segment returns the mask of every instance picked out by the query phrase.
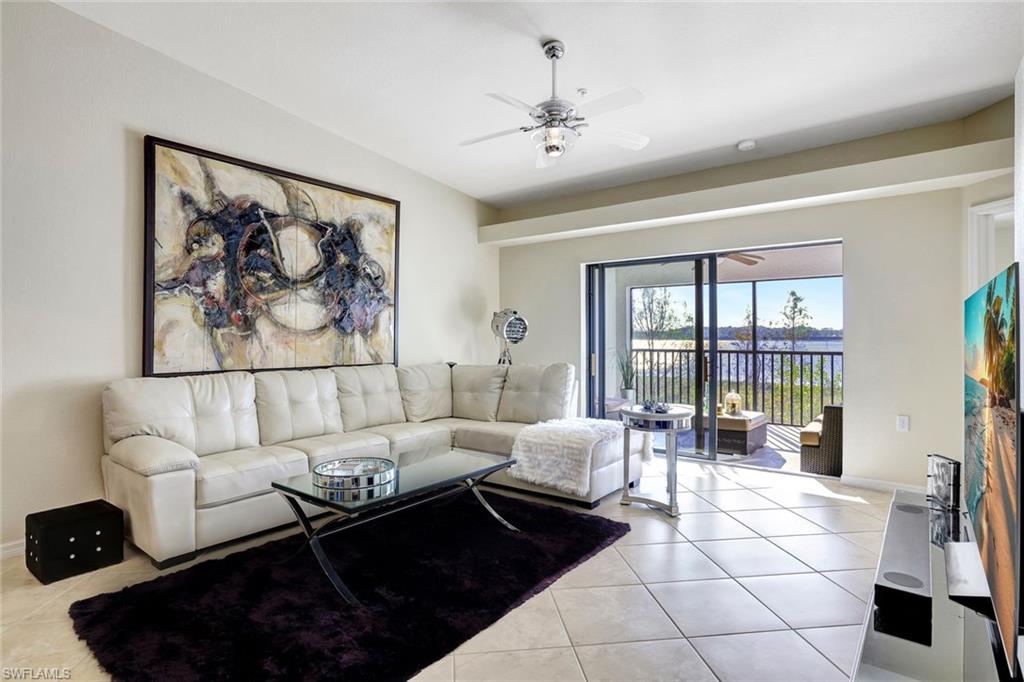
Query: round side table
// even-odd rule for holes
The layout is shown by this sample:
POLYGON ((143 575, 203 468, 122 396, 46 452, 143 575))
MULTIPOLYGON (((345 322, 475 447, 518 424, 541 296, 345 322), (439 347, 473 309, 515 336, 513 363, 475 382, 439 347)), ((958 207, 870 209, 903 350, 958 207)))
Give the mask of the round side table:
POLYGON ((665 511, 672 517, 680 515, 677 500, 677 453, 676 440, 677 432, 691 429, 695 412, 690 408, 672 405, 666 413, 645 412, 640 404, 620 408, 620 414, 625 427, 623 435, 624 447, 624 483, 621 504, 629 505, 633 502, 643 503, 665 511), (668 502, 651 498, 631 495, 629 491, 630 475, 629 467, 630 457, 630 430, 648 433, 664 433, 666 438, 667 482, 668 502))

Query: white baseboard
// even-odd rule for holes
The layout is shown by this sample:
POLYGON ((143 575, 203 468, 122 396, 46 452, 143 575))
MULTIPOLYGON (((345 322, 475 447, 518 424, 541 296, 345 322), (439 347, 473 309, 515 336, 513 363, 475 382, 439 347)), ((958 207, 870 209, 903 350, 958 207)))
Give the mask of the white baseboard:
POLYGON ((0 558, 5 559, 9 557, 23 555, 25 550, 25 543, 23 538, 0 545, 0 558))
POLYGON ((842 484, 851 486, 883 491, 891 491, 896 489, 900 489, 918 493, 926 493, 925 487, 921 486, 898 483, 877 479, 873 479, 843 474, 840 480, 842 484))

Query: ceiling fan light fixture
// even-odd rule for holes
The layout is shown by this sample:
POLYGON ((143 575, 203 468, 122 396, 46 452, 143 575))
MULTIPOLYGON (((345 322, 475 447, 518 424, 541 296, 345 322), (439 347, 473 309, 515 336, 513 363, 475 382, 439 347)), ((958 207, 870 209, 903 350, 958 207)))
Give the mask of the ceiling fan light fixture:
POLYGON ((563 155, 566 150, 565 138, 561 127, 547 127, 545 131, 543 144, 545 152, 549 157, 557 158, 563 155))

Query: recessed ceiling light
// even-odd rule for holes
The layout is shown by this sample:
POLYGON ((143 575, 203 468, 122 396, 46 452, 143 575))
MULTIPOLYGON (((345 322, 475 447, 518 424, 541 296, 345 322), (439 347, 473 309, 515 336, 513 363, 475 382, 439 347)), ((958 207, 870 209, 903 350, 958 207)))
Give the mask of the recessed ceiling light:
POLYGON ((736 148, 738 151, 745 152, 751 151, 756 148, 757 144, 756 140, 752 139, 745 139, 740 141, 736 144, 736 148))

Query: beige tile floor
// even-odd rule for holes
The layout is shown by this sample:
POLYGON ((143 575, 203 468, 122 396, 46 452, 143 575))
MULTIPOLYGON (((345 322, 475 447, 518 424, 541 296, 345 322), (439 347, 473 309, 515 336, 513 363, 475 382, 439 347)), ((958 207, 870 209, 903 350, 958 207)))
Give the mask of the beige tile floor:
MULTIPOLYGON (((416 682, 479 680, 843 680, 849 674, 866 610, 890 494, 842 486, 837 481, 686 462, 680 464, 681 518, 671 519, 640 505, 622 507, 613 495, 591 513, 629 522, 632 532, 419 674, 416 682)), ((73 632, 66 612, 73 601, 160 575, 140 553, 129 549, 123 564, 43 587, 25 571, 22 557, 5 558, 0 569, 0 665, 6 668, 54 668, 70 670, 70 680, 109 680, 73 632)), ((288 530, 203 554, 196 562, 218 557, 295 531, 288 530)), ((657 463, 646 467, 643 488, 658 489, 665 481, 657 463)))

